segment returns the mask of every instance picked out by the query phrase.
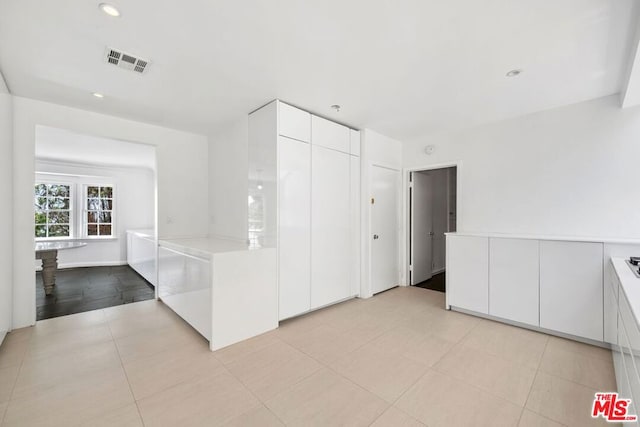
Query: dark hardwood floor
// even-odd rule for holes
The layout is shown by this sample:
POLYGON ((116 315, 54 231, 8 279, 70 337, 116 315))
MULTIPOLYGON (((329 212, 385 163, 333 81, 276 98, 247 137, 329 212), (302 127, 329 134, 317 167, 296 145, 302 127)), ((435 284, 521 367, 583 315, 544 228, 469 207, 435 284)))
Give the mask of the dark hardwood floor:
POLYGON ((445 281, 445 272, 443 272, 432 276, 432 278, 415 285, 415 286, 436 291, 445 292, 446 288, 445 281))
POLYGON ((36 298, 37 320, 41 320, 56 317, 140 301, 154 299, 154 287, 128 266, 114 266, 112 267, 93 267, 64 269, 58 270, 56 277, 56 285, 52 294, 46 297, 43 289, 41 273, 36 272, 36 298))

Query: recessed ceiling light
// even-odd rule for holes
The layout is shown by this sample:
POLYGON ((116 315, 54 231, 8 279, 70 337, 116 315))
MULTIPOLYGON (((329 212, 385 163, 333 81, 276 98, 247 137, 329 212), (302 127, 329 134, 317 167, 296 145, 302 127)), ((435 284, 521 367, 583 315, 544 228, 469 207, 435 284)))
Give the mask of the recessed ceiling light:
POLYGON ((518 76, 523 73, 523 70, 521 69, 513 69, 515 70, 510 70, 510 71, 506 73, 506 77, 514 77, 518 76))
POLYGON ((104 95, 102 93, 94 92, 93 95, 94 97, 102 99, 103 97, 104 99, 104 95))
POLYGON ((120 15, 120 11, 114 6, 110 4, 106 3, 99 3, 99 8, 106 14, 112 17, 119 17, 120 15))
POLYGON ((335 110, 337 112, 339 112, 341 107, 340 105, 336 104, 332 105, 331 104, 331 108, 335 110))

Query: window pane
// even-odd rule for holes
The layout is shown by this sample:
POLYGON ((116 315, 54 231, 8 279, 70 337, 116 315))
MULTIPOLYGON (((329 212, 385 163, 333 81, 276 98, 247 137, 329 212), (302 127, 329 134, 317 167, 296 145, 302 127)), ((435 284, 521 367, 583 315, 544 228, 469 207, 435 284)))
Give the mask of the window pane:
POLYGON ((91 198, 95 198, 99 197, 99 187, 95 186, 91 186, 87 187, 87 197, 91 198))
POLYGON ((101 209, 104 210, 112 210, 112 206, 113 202, 112 200, 103 199, 102 201, 101 199, 101 209))
POLYGON ((54 184, 49 186, 49 195, 51 196, 62 197, 69 197, 70 193, 70 187, 67 185, 58 185, 54 184))
POLYGON ((68 237, 69 235, 69 226, 67 225, 50 225, 48 228, 48 236, 51 237, 68 237))
POLYGON ((100 235, 103 236, 110 236, 111 234, 111 225, 99 225, 100 235))
POLYGON ((94 198, 89 198, 87 201, 87 208, 90 210, 100 210, 101 208, 101 203, 100 199, 94 198))
POLYGON ((100 223, 111 223, 112 221, 112 217, 111 212, 101 212, 100 215, 100 223))
POLYGON ((35 224, 46 224, 46 213, 42 212, 35 212, 35 224))
POLYGON ((100 213, 93 211, 89 211, 91 212, 87 212, 87 223, 96 223, 98 222, 99 214, 100 213))
POLYGON ((55 197, 50 197, 49 200, 49 209, 62 210, 69 210, 70 204, 69 198, 55 197))
POLYGON ((35 196, 46 196, 47 192, 47 188, 45 184, 38 184, 36 185, 35 186, 35 196))
POLYGON ((38 238, 46 237, 46 225, 36 225, 35 228, 35 237, 38 238))
POLYGON ((100 187, 100 197, 105 198, 112 198, 113 191, 112 187, 100 187))
POLYGON ((49 212, 48 216, 49 218, 49 224, 69 224, 69 213, 68 211, 66 212, 49 212))
POLYGON ((90 236, 94 236, 98 235, 98 228, 97 224, 89 224, 87 227, 87 234, 90 236))
POLYGON ((47 198, 45 197, 35 197, 34 204, 36 210, 47 210, 48 208, 47 198))

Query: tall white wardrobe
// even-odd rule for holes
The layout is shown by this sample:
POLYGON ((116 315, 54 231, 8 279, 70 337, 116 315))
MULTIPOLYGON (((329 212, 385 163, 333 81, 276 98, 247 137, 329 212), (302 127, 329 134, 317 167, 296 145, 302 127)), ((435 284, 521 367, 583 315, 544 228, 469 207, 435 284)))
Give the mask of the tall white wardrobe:
POLYGON ((276 100, 250 114, 249 119, 249 238, 257 246, 278 246, 279 316, 280 320, 294 316, 356 296, 360 290, 360 132, 276 100))

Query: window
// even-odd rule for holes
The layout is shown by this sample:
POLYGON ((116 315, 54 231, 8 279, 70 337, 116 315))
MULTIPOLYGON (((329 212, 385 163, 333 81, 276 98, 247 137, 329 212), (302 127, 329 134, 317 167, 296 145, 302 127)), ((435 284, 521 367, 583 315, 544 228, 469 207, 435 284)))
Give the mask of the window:
POLYGON ((71 237, 73 220, 72 209, 72 192, 71 185, 58 183, 41 183, 35 185, 34 201, 35 209, 35 237, 39 239, 71 237))
POLYGON ((85 198, 86 204, 84 229, 86 237, 113 237, 114 233, 113 219, 114 200, 113 196, 114 192, 113 186, 91 186, 85 186, 85 198))

